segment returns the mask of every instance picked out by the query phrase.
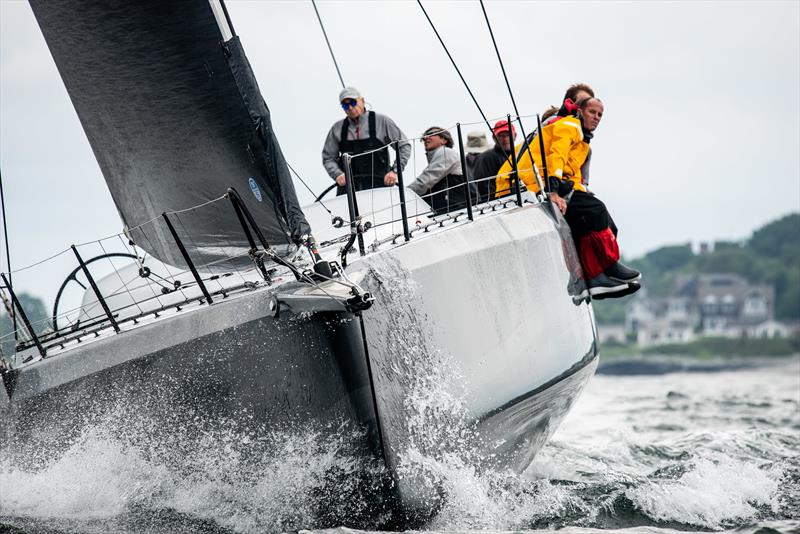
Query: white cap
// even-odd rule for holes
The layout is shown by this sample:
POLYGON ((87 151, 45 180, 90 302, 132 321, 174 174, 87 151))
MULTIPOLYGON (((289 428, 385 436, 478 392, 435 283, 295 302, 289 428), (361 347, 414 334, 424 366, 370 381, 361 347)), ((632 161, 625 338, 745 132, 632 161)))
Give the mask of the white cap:
POLYGON ((474 131, 468 133, 465 152, 474 154, 481 153, 489 149, 490 147, 485 133, 481 131, 474 131))
POLYGON ((357 99, 362 96, 359 90, 354 87, 345 87, 339 94, 339 103, 346 99, 357 99))

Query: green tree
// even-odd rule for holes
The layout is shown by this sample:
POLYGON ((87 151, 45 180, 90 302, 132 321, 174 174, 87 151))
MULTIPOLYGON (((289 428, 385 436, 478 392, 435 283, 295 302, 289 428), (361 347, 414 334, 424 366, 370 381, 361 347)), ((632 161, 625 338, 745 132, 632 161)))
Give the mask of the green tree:
MULTIPOLYGON (((718 273, 738 274, 753 284, 769 284, 775 288, 775 316, 779 319, 800 319, 800 213, 792 213, 755 230, 751 238, 742 242, 728 241, 716 241, 713 252, 700 255, 694 255, 689 244, 660 247, 633 261, 629 264, 643 272, 642 284, 651 296, 667 296, 672 289, 676 277, 681 274, 718 273)), ((620 323, 624 318, 625 306, 635 295, 621 299, 612 299, 596 302, 594 306, 598 322, 609 323, 620 323)))
MULTIPOLYGON (((25 312, 38 334, 50 327, 49 319, 49 315, 43 301, 37 297, 26 293, 22 293, 17 295, 25 312)), ((13 322, 11 318, 4 308, 0 314, 0 337, 1 343, 0 347, 5 355, 9 356, 13 354, 15 349, 14 345, 15 343, 13 333, 13 322)), ((24 326, 20 317, 18 315, 17 320, 17 329, 24 332, 24 326)))
POLYGON ((800 256, 800 213, 793 213, 766 225, 754 232, 748 244, 755 252, 767 257, 775 257, 783 259, 793 259, 797 261, 800 256))

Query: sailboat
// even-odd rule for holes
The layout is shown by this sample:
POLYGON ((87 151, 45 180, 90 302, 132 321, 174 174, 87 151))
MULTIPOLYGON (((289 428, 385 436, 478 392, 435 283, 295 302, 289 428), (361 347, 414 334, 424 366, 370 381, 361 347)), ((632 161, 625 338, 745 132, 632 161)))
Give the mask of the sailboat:
POLYGON ((507 198, 433 215, 422 197, 400 187, 354 192, 324 202, 301 206, 258 85, 223 1, 61 2, 31 0, 33 9, 126 229, 117 237, 131 261, 103 277, 92 276, 92 267, 108 257, 86 257, 74 246, 75 269, 65 283, 83 274, 87 285, 77 317, 68 318, 54 310, 52 331, 42 333, 32 326, 6 277, 3 286, 20 321, 16 354, 2 371, 0 443, 10 449, 55 455, 98 414, 124 404, 154 422, 146 431, 161 433, 187 419, 209 427, 231 424, 250 429, 313 427, 329 433, 351 428, 357 437, 352 450, 383 466, 390 479, 385 488, 401 517, 427 517, 447 498, 423 470, 412 472, 406 467, 411 449, 448 449, 449 443, 422 443, 420 425, 410 423, 415 413, 437 407, 418 402, 420 393, 435 387, 461 388, 458 407, 481 459, 495 468, 523 471, 555 430, 597 367, 598 351, 593 314, 567 224, 548 202, 521 191, 507 198))

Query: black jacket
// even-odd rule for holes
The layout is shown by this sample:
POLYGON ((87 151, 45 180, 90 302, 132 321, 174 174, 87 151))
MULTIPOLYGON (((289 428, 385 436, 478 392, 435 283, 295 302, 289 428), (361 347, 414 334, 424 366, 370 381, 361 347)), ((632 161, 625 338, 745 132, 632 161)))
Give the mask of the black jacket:
POLYGON ((495 190, 495 180, 486 178, 495 176, 507 159, 508 155, 496 144, 492 149, 481 153, 476 161, 475 166, 470 178, 476 184, 478 191, 478 202, 486 202, 494 198, 495 190))

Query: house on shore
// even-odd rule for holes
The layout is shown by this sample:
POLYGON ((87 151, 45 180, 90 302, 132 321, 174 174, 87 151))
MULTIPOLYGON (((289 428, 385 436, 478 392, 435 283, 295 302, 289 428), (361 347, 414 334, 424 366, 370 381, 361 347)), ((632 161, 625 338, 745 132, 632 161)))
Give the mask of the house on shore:
POLYGON ((774 320, 775 291, 772 285, 752 285, 739 275, 724 273, 681 275, 677 277, 670 295, 660 298, 643 296, 630 303, 626 309, 625 330, 628 337, 635 339, 640 346, 649 346, 670 343, 690 342, 699 337, 727 337, 732 338, 755 337, 785 337, 791 334, 789 326, 774 320))

